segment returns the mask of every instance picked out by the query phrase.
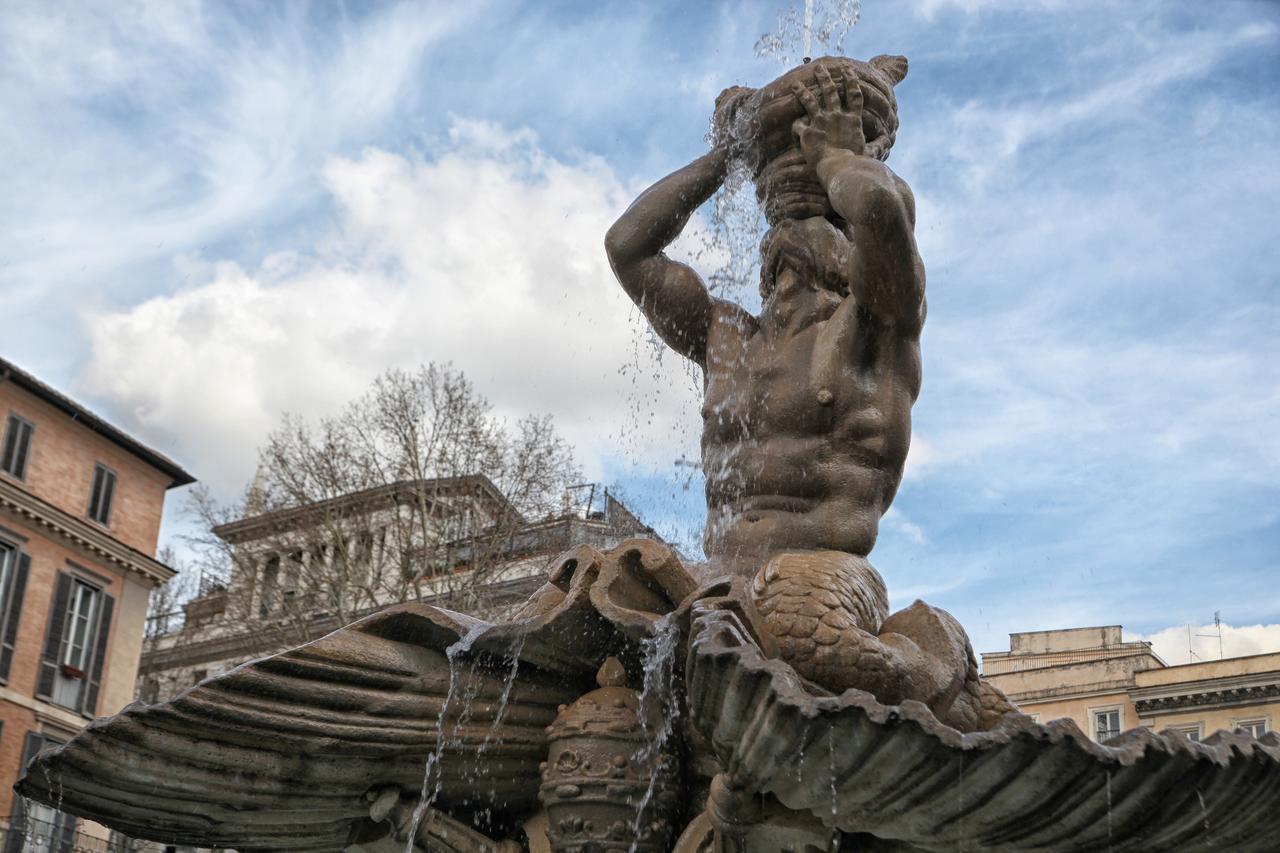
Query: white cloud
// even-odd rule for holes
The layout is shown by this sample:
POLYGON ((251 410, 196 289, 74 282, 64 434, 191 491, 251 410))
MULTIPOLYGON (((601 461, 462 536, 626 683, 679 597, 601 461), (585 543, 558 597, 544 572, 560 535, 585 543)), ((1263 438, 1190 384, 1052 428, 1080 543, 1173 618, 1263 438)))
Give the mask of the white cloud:
POLYGON ((1184 625, 1168 627, 1149 634, 1135 634, 1132 639, 1149 641, 1154 651, 1168 664, 1175 665, 1193 662, 1217 660, 1219 656, 1234 657, 1280 652, 1280 624, 1262 624, 1242 626, 1234 626, 1223 623, 1221 627, 1221 648, 1219 644, 1218 628, 1213 625, 1184 625))
POLYGON ((993 10, 1008 9, 1024 9, 1032 5, 1048 9, 1060 8, 1067 0, 1005 0, 916 0, 916 14, 930 22, 941 12, 952 9, 971 15, 993 10))
POLYGON ((910 520, 896 507, 891 507, 882 518, 882 523, 886 528, 900 533, 917 545, 925 545, 927 541, 923 528, 910 520))
POLYGON ((939 449, 935 443, 917 430, 912 436, 903 476, 904 481, 917 479, 923 477, 930 467, 942 461, 939 449))
POLYGON ((156 297, 124 310, 92 313, 86 319, 94 351, 79 382, 81 392, 108 399, 116 411, 128 411, 148 435, 164 436, 200 477, 221 487, 239 486, 251 472, 255 448, 284 409, 310 416, 333 409, 359 393, 386 366, 452 360, 508 416, 551 411, 592 474, 598 475, 607 457, 629 456, 665 470, 679 453, 695 454, 696 386, 678 358, 656 359, 638 334, 637 315, 613 278, 603 251, 603 233, 631 196, 606 164, 592 157, 569 163, 544 154, 533 133, 457 118, 445 146, 431 158, 409 158, 377 149, 328 162, 323 175, 340 215, 340 228, 311 255, 273 253, 255 270, 224 262, 203 265, 203 280, 174 294, 156 297))
MULTIPOLYGON (((102 291, 104 274, 199 248, 303 209, 313 199, 315 171, 333 151, 370 136, 392 116, 427 51, 460 28, 476 12, 457 4, 395 6, 347 20, 340 39, 317 46, 301 5, 266 8, 251 22, 190 1, 179 4, 82 4, 60 11, 44 4, 16 5, 0 16, 0 77, 0 110, 23 118, 0 129, 0 152, 8 176, 0 207, 0 252, 12 261, 0 268, 0 308, 21 311, 64 299, 80 301, 102 291)), ((119 299, 150 291, 149 281, 111 281, 112 296, 119 299)))
MULTIPOLYGON (((1024 93, 1035 95, 1012 104, 974 97, 912 132, 936 135, 935 149, 944 150, 963 163, 969 191, 976 191, 1008 167, 1008 161, 1030 144, 1048 139, 1070 144, 1071 139, 1085 133, 1095 137, 1106 127, 1132 122, 1143 113, 1143 105, 1172 84, 1200 77, 1241 48, 1276 40, 1280 28, 1269 22, 1250 22, 1231 30, 1199 31, 1183 34, 1162 33, 1147 46, 1145 54, 1133 55, 1133 44, 1127 40, 1114 46, 1094 46, 1095 55, 1091 74, 1102 72, 1101 78, 1087 83, 1061 84, 1056 90, 1024 93), (1123 58, 1111 54, 1113 50, 1124 50, 1123 58)), ((1212 116, 1202 115, 1196 121, 1203 125, 1212 116)))

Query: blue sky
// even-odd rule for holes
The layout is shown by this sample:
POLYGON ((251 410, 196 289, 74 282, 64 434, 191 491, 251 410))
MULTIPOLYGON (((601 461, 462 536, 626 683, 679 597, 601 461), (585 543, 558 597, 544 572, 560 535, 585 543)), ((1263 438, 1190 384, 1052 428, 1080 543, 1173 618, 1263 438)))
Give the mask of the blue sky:
MULTIPOLYGON (((229 495, 251 477, 255 448, 284 410, 315 416, 333 410, 387 366, 450 360, 471 375, 503 413, 553 412, 591 475, 615 484, 660 529, 694 543, 701 520, 700 482, 675 460, 697 458, 697 379, 677 358, 656 352, 607 270, 602 233, 640 188, 700 153, 714 96, 728 84, 762 85, 784 69, 753 50, 789 4, 769 3, 146 3, 6 4, 0 15, 0 148, 7 190, 0 195, 0 316, 22 318, 5 325, 0 351, 180 460, 203 480, 229 495)), ((912 69, 898 90, 902 126, 889 164, 915 188, 929 289, 924 382, 907 476, 873 556, 899 606, 918 596, 954 611, 982 651, 1002 648, 1008 631, 1104 623, 1167 639, 1218 610, 1232 626, 1280 624, 1280 350, 1275 331, 1280 315, 1280 3, 868 0, 844 47, 849 55, 907 54, 912 69)), ((1252 632, 1237 651, 1280 646, 1280 628, 1252 632)), ((173 502, 166 536, 181 525, 173 502)))

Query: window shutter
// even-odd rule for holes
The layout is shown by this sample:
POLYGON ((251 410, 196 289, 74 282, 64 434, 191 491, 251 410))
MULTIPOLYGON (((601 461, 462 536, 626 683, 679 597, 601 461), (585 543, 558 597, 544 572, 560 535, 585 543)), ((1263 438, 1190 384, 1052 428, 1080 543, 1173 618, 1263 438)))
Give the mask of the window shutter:
POLYGON ((3 454, 0 458, 0 469, 12 473, 16 465, 17 459, 18 437, 20 422, 14 415, 9 415, 6 421, 6 426, 4 438, 3 454))
POLYGON ((47 622, 45 645, 35 695, 46 698, 52 697, 58 665, 58 658, 63 637, 67 607, 72 585, 72 577, 64 572, 58 572, 53 601, 47 622))
POLYGON ((9 587, 5 592, 6 612, 0 615, 0 623, 3 627, 3 634, 0 638, 0 680, 8 680, 13 658, 25 589, 31 560, 28 554, 19 552, 9 587))
MULTIPOLYGON (((22 853, 26 844, 26 837, 34 828, 29 827, 26 818, 26 803, 23 798, 15 797, 10 822, 10 830, 6 835, 5 853, 22 853)), ((25 772, 36 755, 45 744, 43 736, 33 731, 26 734, 20 767, 20 773, 25 772)))
POLYGON ((81 712, 87 716, 92 717, 96 715, 100 686, 113 612, 114 598, 103 591, 96 636, 93 661, 85 689, 81 712))
MULTIPOLYGON (((39 848, 54 853, 73 853, 77 820, 74 815, 58 811, 52 825, 31 826, 28 822, 25 799, 15 797, 4 853, 20 853, 34 849, 27 841, 27 835, 36 836, 48 832, 46 845, 39 848)), ((60 741, 33 731, 26 734, 21 767, 24 773, 38 753, 46 747, 63 745, 60 741)))

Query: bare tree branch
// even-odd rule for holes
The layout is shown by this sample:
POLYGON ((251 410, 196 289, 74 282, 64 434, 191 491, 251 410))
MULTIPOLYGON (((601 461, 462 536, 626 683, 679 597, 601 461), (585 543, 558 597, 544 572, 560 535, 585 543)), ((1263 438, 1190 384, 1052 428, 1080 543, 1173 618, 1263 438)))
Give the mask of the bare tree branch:
POLYGON ((557 434, 550 416, 528 416, 511 425, 502 421, 462 373, 450 366, 431 364, 412 372, 392 369, 376 379, 368 391, 335 416, 311 423, 287 414, 260 449, 257 476, 240 500, 222 505, 206 489, 193 490, 187 505, 202 532, 187 540, 205 587, 225 586, 227 618, 271 626, 258 632, 264 652, 286 643, 305 642, 315 634, 317 622, 343 624, 387 604, 429 598, 455 610, 485 611, 485 591, 498 569, 511 562, 516 532, 530 522, 557 514, 566 488, 581 478, 570 446, 557 434))

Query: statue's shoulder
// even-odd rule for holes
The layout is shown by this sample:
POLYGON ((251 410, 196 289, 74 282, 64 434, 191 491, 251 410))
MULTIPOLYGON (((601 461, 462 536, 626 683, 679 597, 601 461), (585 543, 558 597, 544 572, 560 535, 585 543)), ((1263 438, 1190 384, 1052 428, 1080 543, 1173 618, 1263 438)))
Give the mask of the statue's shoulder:
POLYGON ((731 301, 712 297, 711 334, 720 337, 750 337, 759 329, 759 321, 757 317, 739 305, 731 301))

